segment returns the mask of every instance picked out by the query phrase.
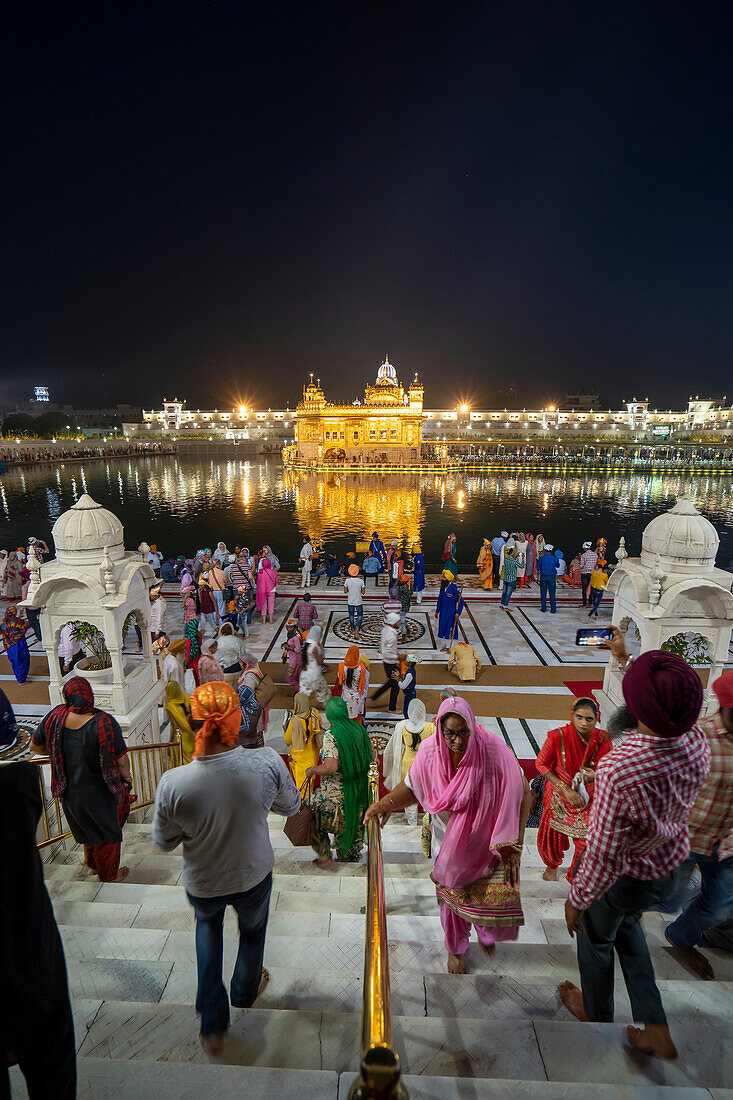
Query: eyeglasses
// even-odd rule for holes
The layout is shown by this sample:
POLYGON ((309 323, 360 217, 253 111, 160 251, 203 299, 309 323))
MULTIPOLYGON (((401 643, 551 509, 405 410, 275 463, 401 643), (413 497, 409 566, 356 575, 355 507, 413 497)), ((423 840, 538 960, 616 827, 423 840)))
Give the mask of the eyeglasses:
POLYGON ((468 731, 462 732, 457 732, 443 729, 442 734, 446 742, 458 742, 462 743, 468 739, 469 735, 468 731))

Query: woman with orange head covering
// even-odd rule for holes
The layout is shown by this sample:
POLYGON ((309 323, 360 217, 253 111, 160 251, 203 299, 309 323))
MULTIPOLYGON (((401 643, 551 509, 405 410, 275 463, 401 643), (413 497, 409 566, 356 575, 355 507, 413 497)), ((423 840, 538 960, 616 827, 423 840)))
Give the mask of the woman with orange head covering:
POLYGON ((338 682, 341 687, 341 695, 347 706, 348 718, 361 721, 367 687, 367 675, 365 667, 361 662, 359 649, 355 644, 348 649, 344 660, 340 663, 338 671, 338 682))

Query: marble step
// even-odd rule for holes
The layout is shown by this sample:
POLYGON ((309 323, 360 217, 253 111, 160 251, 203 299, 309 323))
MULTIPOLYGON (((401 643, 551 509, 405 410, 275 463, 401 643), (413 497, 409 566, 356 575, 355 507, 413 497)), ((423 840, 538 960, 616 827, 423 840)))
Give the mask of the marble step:
MULTIPOLYGON (((594 1084, 590 1093, 587 1084, 547 1081, 517 1081, 502 1079, 468 1079, 428 1076, 413 1076, 408 1074, 401 1077, 411 1100, 589 1100, 589 1095, 595 1100, 712 1100, 733 1100, 733 1089, 709 1089, 683 1086, 635 1085, 602 1085, 594 1084)), ((341 1074, 339 1080, 338 1100, 348 1100, 350 1087, 355 1079, 354 1074, 341 1074)))
MULTIPOLYGON (((719 1024, 715 1027, 691 1024, 675 1032, 680 1058, 669 1062, 636 1054, 626 1046, 624 1025, 551 1021, 506 1021, 393 1016, 393 1040, 406 1074, 542 1081, 549 1080, 621 1085, 653 1084, 724 1089, 733 1078, 733 1027, 719 1024)), ((359 1059, 360 1021, 359 1014, 302 1011, 298 1013, 252 1009, 233 1010, 230 1030, 221 1059, 222 1064, 269 1066, 294 1069, 325 1069, 354 1074, 359 1059)), ((197 1039, 198 1026, 193 1008, 177 1005, 104 1002, 81 1047, 81 1057, 152 1061, 202 1063, 206 1060, 197 1039)))
MULTIPOLYGON (((154 1096, 160 1100, 199 1100, 206 1096, 215 1096, 220 1100, 239 1100, 243 1097, 276 1097, 280 1100, 337 1100, 337 1076, 333 1071, 301 1070, 207 1064, 203 1065, 135 1061, 129 1062, 107 1059, 78 1058, 78 1100, 140 1100, 154 1096)), ((11 1073, 13 1097, 26 1100, 28 1094, 17 1066, 11 1073)))

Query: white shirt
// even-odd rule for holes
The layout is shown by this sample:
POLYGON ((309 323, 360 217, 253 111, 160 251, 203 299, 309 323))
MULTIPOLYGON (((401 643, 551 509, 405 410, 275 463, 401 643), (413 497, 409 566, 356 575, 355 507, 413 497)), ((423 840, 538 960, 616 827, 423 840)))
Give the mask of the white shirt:
POLYGON ((74 624, 68 622, 61 630, 59 640, 58 655, 66 663, 70 661, 75 655, 81 651, 81 644, 71 635, 74 628, 74 624))
POLYGON ((150 565, 154 570, 159 568, 161 564, 162 559, 160 555, 156 552, 151 551, 148 556, 148 561, 150 565))
POLYGON ((391 664, 398 664, 398 633, 396 628, 386 623, 381 630, 380 641, 379 659, 384 663, 391 664))
POLYGON ((301 806, 301 797, 280 756, 271 748, 251 749, 238 748, 211 756, 198 756, 190 764, 164 772, 157 790, 152 833, 154 842, 164 851, 171 851, 183 843, 183 883, 188 893, 198 897, 213 897, 244 892, 255 887, 274 869, 274 856, 269 834, 267 816, 270 811, 291 817, 301 806))
POLYGON ((150 626, 151 632, 158 633, 163 632, 167 616, 167 605, 165 599, 161 597, 151 601, 151 613, 150 626))
POLYGON ((311 544, 307 541, 302 547, 300 551, 300 559, 304 561, 306 564, 309 563, 313 556, 313 549, 311 544))
POLYGON ((175 655, 169 653, 165 657, 162 664, 162 676, 164 683, 172 682, 177 682, 183 691, 185 691, 185 670, 181 663, 175 655))
POLYGON ((348 577, 344 583, 344 588, 347 593, 347 605, 356 606, 362 605, 363 601, 362 596, 365 590, 365 585, 363 579, 358 577, 348 577))

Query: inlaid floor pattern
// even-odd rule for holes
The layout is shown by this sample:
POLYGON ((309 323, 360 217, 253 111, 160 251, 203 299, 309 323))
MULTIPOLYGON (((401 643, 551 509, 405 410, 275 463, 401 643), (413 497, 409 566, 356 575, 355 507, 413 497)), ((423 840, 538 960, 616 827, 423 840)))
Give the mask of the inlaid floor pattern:
MULTIPOLYGON (((345 1100, 359 1062, 366 878, 364 865, 344 865, 324 874, 313 869, 310 850, 292 848, 282 832, 282 819, 273 817, 269 828, 277 862, 265 959, 272 980, 251 1010, 233 1010, 231 1029, 220 1064, 209 1064, 200 1049, 195 1008, 196 973, 192 913, 180 882, 181 855, 163 855, 153 846, 148 824, 127 824, 122 859, 132 870, 126 883, 103 886, 82 867, 78 850, 60 851, 45 869, 65 947, 76 1022, 81 1096, 90 1100, 216 1096, 222 1100, 246 1095, 284 1100, 345 1100)), ((545 884, 532 835, 525 851, 522 879, 525 924, 516 943, 500 945, 490 961, 471 942, 468 976, 448 976, 437 907, 417 832, 398 814, 384 831, 394 1044, 400 1055, 411 1100, 559 1099, 642 1100, 733 1100, 733 957, 710 951, 717 980, 698 982, 673 959, 663 940, 664 917, 644 918, 658 978, 681 1057, 666 1064, 631 1053, 624 1040, 630 1009, 619 972, 615 1024, 581 1025, 559 1006, 555 987, 565 978, 577 979, 575 948, 563 925, 565 883, 545 884)), ((224 972, 228 982, 236 952, 236 924, 231 911, 225 921, 224 972)), ((13 1072, 14 1097, 27 1095, 17 1070, 13 1072)))

